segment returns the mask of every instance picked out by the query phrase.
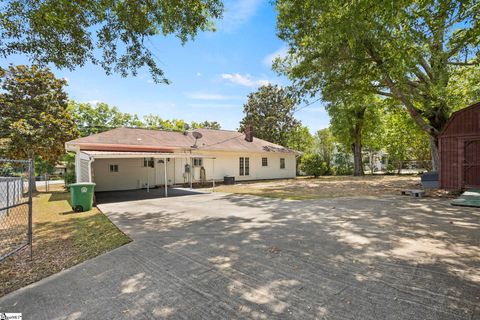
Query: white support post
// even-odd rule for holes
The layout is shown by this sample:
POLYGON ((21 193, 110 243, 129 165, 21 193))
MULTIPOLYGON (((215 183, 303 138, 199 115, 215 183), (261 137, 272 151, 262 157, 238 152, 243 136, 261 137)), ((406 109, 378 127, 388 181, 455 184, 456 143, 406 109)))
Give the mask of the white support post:
POLYGON ((168 190, 167 172, 167 158, 164 158, 164 173, 165 195, 166 199, 168 197, 168 193, 167 188, 168 190))
MULTIPOLYGON (((147 178, 147 193, 149 193, 149 168, 147 164, 146 168, 147 178)), ((147 163, 148 165, 148 160, 147 163)))
POLYGON ((193 159, 194 158, 190 157, 190 189, 193 189, 193 159))
POLYGON ((212 192, 216 191, 215 190, 215 158, 213 158, 212 161, 212 178, 213 182, 212 187, 212 192))

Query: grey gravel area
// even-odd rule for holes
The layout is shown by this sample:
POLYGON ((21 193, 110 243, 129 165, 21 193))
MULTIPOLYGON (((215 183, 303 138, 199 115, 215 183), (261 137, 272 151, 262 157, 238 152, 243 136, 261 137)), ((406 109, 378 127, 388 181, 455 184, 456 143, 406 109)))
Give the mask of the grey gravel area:
MULTIPOLYGON (((98 206, 116 225, 135 240, 129 244, 8 295, 0 299, 0 312, 22 312, 25 319, 234 319, 238 318, 267 319, 480 319, 480 211, 472 208, 451 207, 447 201, 404 197, 378 198, 346 198, 327 200, 293 201, 214 193, 178 197, 104 203, 98 206)), ((118 192, 119 199, 128 196, 118 192)))

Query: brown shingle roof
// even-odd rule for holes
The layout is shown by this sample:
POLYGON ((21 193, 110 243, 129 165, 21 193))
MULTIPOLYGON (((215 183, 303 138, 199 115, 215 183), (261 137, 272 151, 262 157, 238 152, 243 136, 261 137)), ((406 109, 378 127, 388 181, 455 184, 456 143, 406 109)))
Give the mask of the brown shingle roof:
POLYGON ((192 148, 195 144, 195 139, 190 132, 186 133, 166 131, 122 127, 86 137, 81 138, 67 142, 67 147, 72 146, 78 146, 82 149, 86 150, 147 151, 172 152, 178 149, 192 149, 210 151, 238 151, 261 152, 293 152, 293 151, 276 144, 271 143, 262 139, 254 138, 252 142, 245 141, 244 134, 236 131, 205 129, 197 129, 194 131, 202 133, 202 137, 196 143, 197 148, 192 148))

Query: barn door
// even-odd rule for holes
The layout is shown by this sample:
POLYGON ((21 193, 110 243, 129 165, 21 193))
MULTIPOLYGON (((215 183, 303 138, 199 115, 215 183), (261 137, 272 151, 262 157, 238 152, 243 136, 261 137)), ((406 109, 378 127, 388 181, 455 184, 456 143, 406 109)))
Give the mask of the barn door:
POLYGON ((463 185, 465 188, 476 187, 480 187, 480 139, 473 140, 464 140, 464 150, 463 173, 463 185))

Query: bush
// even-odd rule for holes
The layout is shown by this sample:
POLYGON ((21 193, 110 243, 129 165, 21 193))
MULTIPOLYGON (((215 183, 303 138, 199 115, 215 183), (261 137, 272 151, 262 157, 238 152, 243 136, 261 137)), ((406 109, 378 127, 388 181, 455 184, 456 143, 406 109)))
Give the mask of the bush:
POLYGON ((74 172, 67 172, 66 174, 65 172, 64 179, 65 187, 69 186, 68 185, 76 182, 76 176, 74 172))
POLYGON ((312 175, 316 177, 327 174, 329 169, 327 163, 323 161, 322 157, 318 154, 305 154, 302 159, 301 165, 301 170, 307 174, 308 175, 312 175))

